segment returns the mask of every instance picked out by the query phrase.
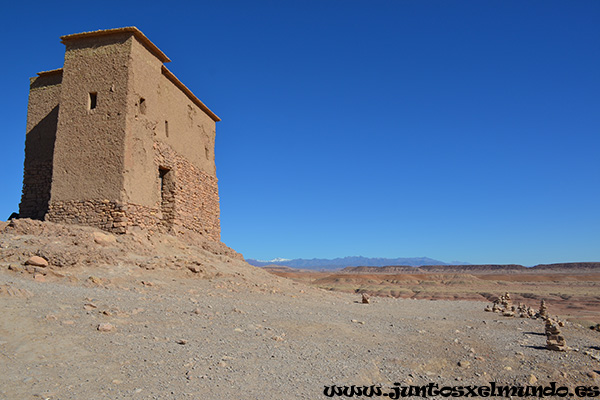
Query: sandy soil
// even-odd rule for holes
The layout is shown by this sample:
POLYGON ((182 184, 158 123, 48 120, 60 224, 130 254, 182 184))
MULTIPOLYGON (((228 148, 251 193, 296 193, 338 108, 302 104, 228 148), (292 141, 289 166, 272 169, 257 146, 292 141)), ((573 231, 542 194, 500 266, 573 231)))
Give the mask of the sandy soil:
POLYGON ((330 385, 380 385, 387 389, 394 384, 484 385, 494 381, 500 384, 541 385, 554 381, 561 385, 600 385, 600 333, 570 322, 562 330, 572 352, 546 351, 543 323, 539 320, 509 318, 482 311, 487 302, 374 298, 371 304, 360 304, 360 295, 327 291, 268 274, 243 262, 236 253, 224 247, 144 234, 113 237, 88 228, 69 228, 48 224, 33 223, 5 228, 0 237, 0 399, 324 399, 323 388, 330 385), (24 266, 28 258, 40 252, 49 257, 49 267, 24 266), (109 323, 113 329, 107 332, 98 331, 98 326, 109 323))

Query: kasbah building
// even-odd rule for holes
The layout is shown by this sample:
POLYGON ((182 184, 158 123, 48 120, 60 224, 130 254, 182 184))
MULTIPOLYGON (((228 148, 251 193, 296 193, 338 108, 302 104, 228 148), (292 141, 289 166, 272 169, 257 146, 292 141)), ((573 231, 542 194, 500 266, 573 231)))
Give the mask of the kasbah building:
POLYGON ((66 48, 63 68, 39 73, 31 79, 27 120, 23 192, 18 217, 92 226, 114 233, 126 233, 134 227, 177 234, 192 231, 212 241, 220 241, 219 201, 214 152, 216 122, 221 120, 163 65, 170 59, 135 27, 121 28, 74 34, 60 37, 66 48))

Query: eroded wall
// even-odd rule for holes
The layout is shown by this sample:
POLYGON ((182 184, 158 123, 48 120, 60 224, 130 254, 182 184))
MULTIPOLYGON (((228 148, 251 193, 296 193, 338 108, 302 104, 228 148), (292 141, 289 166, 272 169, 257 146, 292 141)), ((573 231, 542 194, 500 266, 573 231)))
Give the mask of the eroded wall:
POLYGON ((219 201, 214 156, 215 122, 169 79, 162 72, 162 63, 140 43, 134 40, 132 48, 127 118, 127 134, 125 150, 125 195, 127 206, 128 223, 150 229, 161 228, 172 231, 190 229, 204 235, 212 240, 220 240, 219 201), (169 187, 165 187, 165 182, 161 182, 161 170, 168 171, 169 187))
POLYGON ((110 230, 122 231, 122 211, 125 126, 125 117, 130 50, 133 39, 130 34, 119 34, 110 36, 85 38, 67 43, 63 71, 62 89, 54 154, 53 181, 50 206, 47 219, 53 221, 98 226, 110 230), (91 103, 91 92, 96 96, 95 108, 91 103))
POLYGON ((124 157, 125 121, 130 46, 133 39, 130 35, 119 34, 105 37, 83 38, 73 42, 67 42, 63 72, 62 91, 54 156, 54 169, 51 201, 122 200, 124 157), (96 108, 90 109, 90 93, 96 93, 96 108))
POLYGON ((30 218, 43 220, 48 211, 51 190, 52 176, 53 156, 58 118, 61 89, 62 70, 56 70, 30 79, 30 86, 26 131, 23 188, 21 200, 19 207, 19 215, 23 218, 30 218))

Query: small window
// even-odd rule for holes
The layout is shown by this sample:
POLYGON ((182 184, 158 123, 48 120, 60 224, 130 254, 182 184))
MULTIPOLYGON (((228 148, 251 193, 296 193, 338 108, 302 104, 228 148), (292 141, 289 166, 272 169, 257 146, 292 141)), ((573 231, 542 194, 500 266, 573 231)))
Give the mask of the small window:
POLYGON ((146 114, 146 102, 144 98, 140 98, 139 103, 139 107, 141 114, 146 114))
POLYGON ((89 93, 88 110, 92 110, 96 108, 97 106, 97 92, 91 92, 89 93))
POLYGON ((169 132, 168 121, 165 120, 165 131, 166 137, 169 137, 169 132))

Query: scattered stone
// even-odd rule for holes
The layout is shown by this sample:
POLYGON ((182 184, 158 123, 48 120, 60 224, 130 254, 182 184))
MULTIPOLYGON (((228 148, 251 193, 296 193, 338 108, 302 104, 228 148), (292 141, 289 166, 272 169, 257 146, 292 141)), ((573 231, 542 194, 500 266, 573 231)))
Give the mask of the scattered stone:
POLYGON ((29 265, 41 267, 46 267, 49 265, 47 260, 41 257, 37 256, 31 256, 24 264, 29 265))
POLYGON ((154 286, 154 284, 152 282, 148 281, 141 281, 141 284, 145 286, 152 287, 150 286, 154 286))
POLYGON ((188 343, 188 341, 184 339, 179 339, 181 340, 177 340, 176 343, 182 345, 184 345, 188 343))
POLYGON ((369 304, 370 302, 370 296, 366 293, 362 293, 362 303, 365 304, 369 304))
POLYGON ((114 330, 115 328, 112 324, 108 323, 100 323, 97 328, 98 331, 103 332, 110 332, 114 330))
POLYGON ((91 311, 97 308, 97 306, 93 303, 87 303, 82 307, 87 311, 91 311))
POLYGON ((200 265, 194 264, 193 265, 189 265, 188 268, 191 272, 195 273, 199 273, 202 272, 200 265))
POLYGON ((531 385, 534 385, 538 380, 536 376, 532 374, 531 374, 528 379, 528 383, 531 385))
POLYGON ((462 368, 466 368, 470 367, 471 363, 469 361, 465 360, 462 360, 458 362, 458 366, 462 368))
POLYGON ((45 282, 46 280, 44 275, 39 273, 35 273, 33 277, 35 281, 40 282, 45 282))
POLYGON ((94 232, 93 235, 94 242, 101 245, 108 245, 115 244, 117 241, 115 236, 99 232, 94 232))
POLYGON ((98 285, 102 285, 103 284, 103 280, 100 278, 94 276, 90 276, 89 278, 88 276, 88 281, 89 281, 94 284, 98 285))
POLYGON ((600 332, 600 323, 592 326, 590 326, 590 329, 600 332))

